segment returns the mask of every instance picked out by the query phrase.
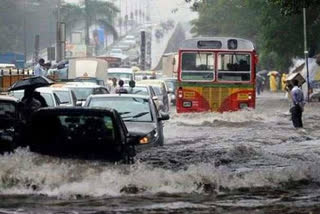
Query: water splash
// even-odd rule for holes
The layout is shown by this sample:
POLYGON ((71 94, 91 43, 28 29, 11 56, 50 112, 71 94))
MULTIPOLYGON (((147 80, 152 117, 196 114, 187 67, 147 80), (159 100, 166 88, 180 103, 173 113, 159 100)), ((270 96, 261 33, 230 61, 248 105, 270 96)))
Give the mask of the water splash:
MULTIPOLYGON (((0 175, 0 194, 42 194, 64 198, 74 197, 75 195, 100 197, 101 196, 119 196, 127 193, 122 191, 124 187, 133 186, 140 190, 141 194, 154 194, 163 192, 168 193, 192 193, 215 192, 244 188, 271 187, 277 187, 289 182, 304 180, 319 180, 319 176, 320 169, 319 164, 306 165, 302 165, 294 167, 248 168, 234 169, 226 166, 216 167, 214 163, 202 163, 188 166, 184 169, 174 171, 166 169, 153 167, 145 163, 137 163, 131 166, 116 165, 99 162, 91 162, 75 160, 70 160, 48 157, 32 153, 24 149, 19 149, 13 154, 1 156, 0 161, 1 166, 0 175)), ((258 153, 250 149, 242 149, 242 151, 229 151, 234 157, 249 153, 253 155, 258 153)))

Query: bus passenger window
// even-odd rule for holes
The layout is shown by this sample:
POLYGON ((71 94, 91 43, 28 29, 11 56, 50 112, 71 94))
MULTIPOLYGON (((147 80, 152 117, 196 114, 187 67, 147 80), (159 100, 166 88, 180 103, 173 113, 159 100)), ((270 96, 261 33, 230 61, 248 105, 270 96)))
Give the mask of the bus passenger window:
POLYGON ((183 53, 182 56, 182 63, 181 65, 182 69, 181 76, 182 80, 187 81, 213 81, 214 79, 214 57, 213 53, 209 53, 201 52, 193 53, 187 52, 189 53, 183 53))
POLYGON ((225 54, 219 54, 218 57, 218 80, 221 81, 250 81, 251 77, 250 54, 236 53, 231 54, 227 53, 223 53, 225 54))

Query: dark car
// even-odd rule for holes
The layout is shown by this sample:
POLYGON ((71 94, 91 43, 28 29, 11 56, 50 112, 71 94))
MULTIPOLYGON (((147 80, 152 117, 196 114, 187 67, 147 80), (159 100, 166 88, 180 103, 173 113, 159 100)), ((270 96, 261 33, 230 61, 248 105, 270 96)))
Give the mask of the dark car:
POLYGON ((20 132, 18 131, 21 119, 21 117, 18 111, 18 100, 15 98, 8 96, 0 96, 0 153, 11 151, 16 148, 16 142, 19 136, 20 132))
POLYGON ((102 159, 116 162, 121 161, 128 163, 132 163, 135 155, 135 145, 141 137, 141 135, 129 136, 127 129, 120 116, 114 109, 94 109, 71 107, 59 108, 44 108, 39 110, 33 114, 26 139, 26 145, 29 146, 31 151, 49 155, 65 157, 74 157, 88 159, 102 159))
POLYGON ((169 115, 165 113, 158 111, 156 106, 153 100, 148 96, 128 94, 113 95, 109 95, 91 95, 87 100, 85 106, 89 107, 93 107, 112 108, 117 110, 121 116, 127 127, 130 133, 134 133, 138 132, 145 135, 140 139, 140 144, 159 145, 164 145, 163 124, 163 120, 169 120, 169 115))

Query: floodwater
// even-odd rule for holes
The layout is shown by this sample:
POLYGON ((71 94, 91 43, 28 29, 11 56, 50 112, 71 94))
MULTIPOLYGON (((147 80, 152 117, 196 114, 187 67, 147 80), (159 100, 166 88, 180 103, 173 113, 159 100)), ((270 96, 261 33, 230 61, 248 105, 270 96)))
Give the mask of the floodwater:
POLYGON ((288 102, 282 93, 273 94, 266 93, 258 97, 256 109, 222 114, 217 113, 179 114, 172 113, 172 119, 166 123, 165 131, 166 141, 165 146, 154 148, 140 152, 134 165, 115 165, 107 163, 54 158, 31 153, 26 149, 19 149, 13 154, 0 156, 0 213, 85 213, 225 213, 237 214, 248 213, 320 213, 320 118, 319 103, 311 103, 306 106, 303 119, 306 128, 298 130, 293 128, 290 119, 288 102))

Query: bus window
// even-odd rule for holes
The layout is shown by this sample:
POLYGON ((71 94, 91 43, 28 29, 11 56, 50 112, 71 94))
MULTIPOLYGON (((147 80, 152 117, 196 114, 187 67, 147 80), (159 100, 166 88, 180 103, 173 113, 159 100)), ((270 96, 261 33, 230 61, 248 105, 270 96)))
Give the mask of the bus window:
POLYGON ((251 75, 250 56, 249 54, 233 53, 222 53, 218 55, 218 80, 223 81, 250 81, 251 75))
POLYGON ((183 53, 182 56, 182 62, 181 67, 182 65, 181 79, 185 81, 213 81, 214 79, 214 57, 213 53, 210 53, 198 52, 196 53, 183 53))

